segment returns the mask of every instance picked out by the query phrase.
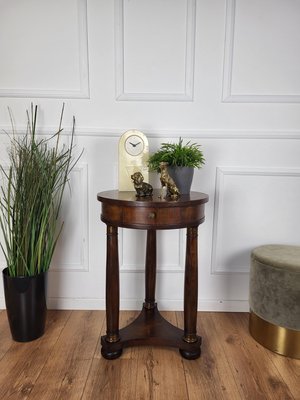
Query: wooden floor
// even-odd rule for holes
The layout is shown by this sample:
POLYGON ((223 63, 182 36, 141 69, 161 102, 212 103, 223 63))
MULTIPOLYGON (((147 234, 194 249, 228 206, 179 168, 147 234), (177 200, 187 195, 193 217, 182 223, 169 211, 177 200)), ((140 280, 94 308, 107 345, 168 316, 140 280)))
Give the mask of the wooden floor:
MULTIPOLYGON (((300 399, 300 360, 291 359, 277 355, 263 348, 252 339, 248 332, 248 313, 216 313, 200 312, 198 316, 198 332, 203 338, 201 359, 193 361, 183 360, 177 350, 169 348, 134 347, 124 350, 122 357, 113 361, 107 361, 101 357, 99 349, 99 336, 105 333, 105 315, 103 311, 48 311, 46 334, 41 339, 28 343, 15 343, 11 339, 5 310, 0 312, 0 399, 71 400, 117 400, 150 400, 154 399, 169 400, 204 399, 213 400, 228 399, 271 400, 300 399)), ((172 323, 182 328, 183 321, 181 312, 168 312, 162 314, 172 323)), ((139 313, 126 311, 121 313, 120 322, 121 326, 127 325, 139 313)))

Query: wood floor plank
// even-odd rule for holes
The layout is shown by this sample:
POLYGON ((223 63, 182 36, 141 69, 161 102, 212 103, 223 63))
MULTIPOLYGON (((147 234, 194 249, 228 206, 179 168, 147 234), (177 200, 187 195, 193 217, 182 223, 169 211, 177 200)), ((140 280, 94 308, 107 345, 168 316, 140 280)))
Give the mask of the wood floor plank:
POLYGON ((30 395, 30 400, 56 400, 60 399, 65 400, 76 400, 81 398, 92 360, 94 356, 99 339, 100 332, 104 319, 104 311, 73 311, 52 352, 34 386, 30 395))
POLYGON ((45 334, 40 338, 31 342, 23 343, 14 342, 10 339, 12 344, 1 360, 0 363, 0 399, 14 399, 14 400, 27 398, 31 391, 56 342, 70 315, 70 311, 48 311, 46 329, 45 334))
POLYGON ((270 359, 273 363, 277 369, 283 380, 288 386, 290 391, 296 400, 300 400, 300 359, 294 359, 275 354, 270 351, 269 350, 268 355, 270 359))
MULTIPOLYGON (((265 348, 258 343, 255 344, 258 350, 266 353, 277 369, 283 380, 287 385, 291 393, 295 399, 300 400, 300 360, 287 357, 275 353, 265 348)), ((245 334, 249 336, 250 340, 254 341, 249 332, 249 318, 238 318, 239 320, 238 322, 243 326, 245 334)))
MULTIPOLYGON (((181 359, 177 350, 169 348, 153 348, 146 346, 128 348, 124 349, 122 356, 117 360, 94 359, 90 372, 82 400, 100 399, 121 400, 152 400, 159 399, 188 400, 184 373, 181 363, 181 359), (169 384, 176 381, 176 385, 169 384)), ((120 326, 125 326, 137 316, 137 312, 121 312, 120 326)), ((175 313, 163 313, 171 323, 176 323, 175 313)))
MULTIPOLYGON (((132 359, 132 349, 125 349, 121 357, 115 360, 105 360, 100 354, 100 349, 98 345, 89 373, 82 398, 82 400, 89 400, 96 399, 103 400, 107 399, 112 400, 131 400, 135 399, 136 383, 135 378, 137 366, 136 364, 136 360, 132 359)), ((122 311, 120 315, 120 328, 121 328, 129 324, 139 314, 135 311, 122 311)), ((106 324, 104 323, 101 331, 101 335, 105 335, 106 329, 106 324)))
POLYGON ((89 400, 96 399, 103 400, 107 399, 114 400, 129 400, 134 399, 135 387, 135 381, 133 376, 133 372, 135 369, 134 361, 130 359, 124 359, 120 358, 115 360, 107 360, 103 358, 99 359, 94 359, 92 364, 87 382, 82 399, 83 400, 89 400))
MULTIPOLYGON (((157 400, 161 399, 184 400, 188 400, 188 393, 186 385, 186 381, 181 359, 178 349, 166 347, 135 347, 135 353, 137 362, 136 389, 136 399, 143 400, 141 399, 157 400), (173 385, 169 383, 173 381, 173 385)), ((161 312, 162 316, 171 323, 177 327, 177 321, 175 312, 161 312)))
MULTIPOLYGON (((199 359, 192 361, 182 359, 183 364, 186 376, 188 392, 190 400, 196 400, 200 399, 207 400, 215 399, 222 400, 237 400, 241 399, 238 388, 229 367, 228 360, 219 339, 218 332, 213 323, 211 313, 205 312, 198 313, 197 327, 198 334, 202 337, 202 353, 199 359)), ((179 327, 183 329, 183 312, 176 312, 179 323, 179 327)))
POLYGON ((9 349, 11 347, 13 343, 10 332, 9 325, 7 317, 6 310, 0 310, 0 339, 1 337, 0 344, 0 360, 2 359, 5 354, 9 349))
POLYGON ((294 399, 287 385, 282 380, 273 364, 264 350, 260 349, 244 328, 245 324, 240 320, 247 319, 246 313, 220 313, 218 314, 213 314, 213 320, 216 330, 218 326, 218 333, 230 366, 233 375, 239 388, 242 399, 262 399, 260 400, 270 399, 283 400, 294 399))
MULTIPOLYGON (((256 343, 249 333, 248 326, 248 313, 200 313, 198 319, 198 332, 203 338, 201 359, 191 361, 185 360, 181 357, 177 349, 155 347, 137 346, 124 349, 122 356, 116 360, 108 361, 101 357, 99 339, 106 332, 105 311, 50 311, 45 335, 38 340, 28 343, 16 343, 11 339, 5 312, 0 312, 0 346, 2 357, 0 361, 0 400, 170 400, 255 400, 283 400, 294 399, 299 400, 300 360, 290 359, 273 353, 256 343)), ((172 323, 183 327, 183 313, 170 312, 161 314, 172 323)), ((140 313, 135 311, 126 312, 122 311, 120 315, 120 326, 126 326, 140 313)))

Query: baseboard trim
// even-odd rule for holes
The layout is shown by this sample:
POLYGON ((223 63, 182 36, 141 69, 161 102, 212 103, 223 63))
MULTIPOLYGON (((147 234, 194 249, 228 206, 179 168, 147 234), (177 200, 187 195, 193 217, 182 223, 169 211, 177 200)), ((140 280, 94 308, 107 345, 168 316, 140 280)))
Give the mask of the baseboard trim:
MULTIPOLYGON (((47 303, 48 309, 59 309, 64 310, 68 309, 75 310, 105 310, 105 299, 93 298, 60 298, 52 297, 47 299, 47 303)), ((249 305, 247 300, 232 300, 198 299, 198 311, 225 312, 249 312, 249 305)), ((171 311, 183 311, 183 300, 163 299, 157 299, 158 307, 160 310, 171 311)), ((141 309, 143 303, 143 299, 121 299, 120 304, 120 310, 137 310, 141 309)), ((4 298, 0 298, 0 309, 5 309, 5 303, 4 298)))

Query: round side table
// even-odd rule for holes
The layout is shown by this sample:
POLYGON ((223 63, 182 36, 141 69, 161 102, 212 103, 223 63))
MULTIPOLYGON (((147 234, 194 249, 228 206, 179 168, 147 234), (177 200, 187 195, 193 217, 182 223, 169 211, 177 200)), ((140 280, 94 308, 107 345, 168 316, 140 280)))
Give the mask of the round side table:
POLYGON ((198 279, 198 227, 204 220, 204 208, 209 196, 203 193, 192 192, 188 195, 182 195, 178 200, 164 199, 160 198, 160 190, 154 190, 152 197, 137 198, 135 192, 106 191, 98 194, 97 198, 102 204, 101 220, 107 225, 106 293, 106 306, 107 334, 101 337, 101 354, 107 359, 115 359, 121 355, 123 348, 136 345, 170 346, 178 348, 182 356, 187 359, 195 359, 199 357, 201 352, 201 337, 197 335, 196 327, 197 321, 198 279), (184 330, 177 328, 164 319, 159 312, 155 300, 156 268, 156 231, 163 229, 180 229, 187 228, 184 292, 184 330), (145 299, 141 313, 136 320, 123 329, 119 330, 119 267, 118 244, 118 227, 147 230, 146 260, 145 267, 145 299))

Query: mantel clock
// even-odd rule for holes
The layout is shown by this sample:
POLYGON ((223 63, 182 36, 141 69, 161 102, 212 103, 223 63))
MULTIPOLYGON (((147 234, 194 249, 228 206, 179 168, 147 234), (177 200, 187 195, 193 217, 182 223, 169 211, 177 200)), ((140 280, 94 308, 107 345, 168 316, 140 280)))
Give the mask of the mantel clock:
POLYGON ((133 191, 135 190, 131 179, 131 175, 136 172, 141 172, 146 182, 150 181, 149 180, 149 175, 147 162, 149 157, 149 146, 147 137, 141 132, 137 130, 128 130, 120 137, 119 144, 119 191, 133 191))

